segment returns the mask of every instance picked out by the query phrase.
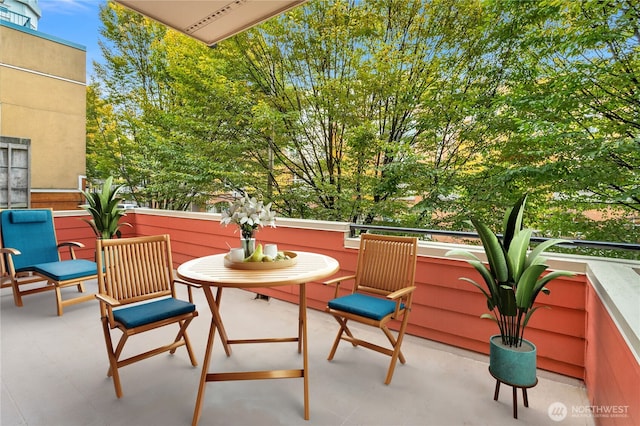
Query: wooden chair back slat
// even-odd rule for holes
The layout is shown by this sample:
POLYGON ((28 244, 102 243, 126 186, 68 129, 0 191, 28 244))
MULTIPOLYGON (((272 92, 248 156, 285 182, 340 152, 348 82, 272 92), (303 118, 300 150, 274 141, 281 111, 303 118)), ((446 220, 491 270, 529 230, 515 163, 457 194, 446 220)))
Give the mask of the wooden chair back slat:
POLYGON ((417 243, 416 238, 373 235, 375 234, 362 234, 361 240, 354 291, 362 290, 380 294, 388 294, 400 289, 413 285, 415 276, 417 243))
POLYGON ((104 274, 99 280, 100 292, 113 298, 123 305, 165 295, 173 295, 172 290, 173 273, 170 247, 166 235, 157 235, 159 236, 105 240, 99 240, 97 246, 97 253, 102 253, 98 260, 99 268, 103 268, 104 274))

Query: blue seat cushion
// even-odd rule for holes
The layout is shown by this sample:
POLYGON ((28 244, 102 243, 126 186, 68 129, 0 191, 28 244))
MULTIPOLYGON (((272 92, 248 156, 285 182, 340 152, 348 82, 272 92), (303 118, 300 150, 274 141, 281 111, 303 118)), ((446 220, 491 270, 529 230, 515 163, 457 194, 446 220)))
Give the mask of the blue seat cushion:
MULTIPOLYGON (((396 305, 394 301, 357 293, 340 297, 329 301, 328 306, 333 309, 358 315, 377 320, 380 320, 386 316, 394 312, 396 305)), ((404 304, 401 304, 401 308, 404 308, 404 304)))
POLYGON ((191 303, 173 298, 163 299, 134 306, 118 309, 113 311, 114 319, 129 329, 145 325, 195 311, 195 305, 191 303))
POLYGON ((23 268, 23 270, 31 270, 57 281, 63 281, 81 278, 98 274, 97 273, 97 264, 92 261, 81 259, 75 259, 71 260, 68 260, 35 264, 27 268, 23 268))

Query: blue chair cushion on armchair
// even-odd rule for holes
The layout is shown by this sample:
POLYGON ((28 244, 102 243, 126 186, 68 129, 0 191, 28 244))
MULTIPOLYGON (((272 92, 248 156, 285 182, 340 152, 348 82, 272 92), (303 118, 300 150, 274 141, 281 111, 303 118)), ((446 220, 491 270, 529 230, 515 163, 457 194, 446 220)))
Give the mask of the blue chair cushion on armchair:
POLYGON ((130 329, 177 316, 195 311, 195 305, 191 303, 173 298, 167 298, 152 302, 120 309, 114 310, 113 313, 114 320, 123 324, 126 328, 130 329))
POLYGON ((45 210, 18 210, 9 212, 10 221, 15 224, 20 223, 45 223, 50 221, 50 214, 45 210))
MULTIPOLYGON (((328 306, 333 309, 358 315, 377 320, 380 320, 386 316, 394 312, 396 306, 396 302, 358 293, 354 293, 346 296, 339 297, 328 302, 328 306)), ((405 304, 401 304, 402 309, 405 304)))
POLYGON ((63 281, 75 279, 97 274, 97 264, 91 261, 82 259, 73 259, 64 261, 43 263, 34 265, 28 268, 22 268, 26 270, 31 270, 51 278, 57 281, 63 281))

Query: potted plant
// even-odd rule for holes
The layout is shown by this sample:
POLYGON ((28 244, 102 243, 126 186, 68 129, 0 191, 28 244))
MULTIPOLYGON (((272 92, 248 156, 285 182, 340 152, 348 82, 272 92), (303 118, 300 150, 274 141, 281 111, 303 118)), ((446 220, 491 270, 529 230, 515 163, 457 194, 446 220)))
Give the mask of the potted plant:
POLYGON ((111 176, 105 180, 101 191, 91 192, 83 191, 88 204, 80 206, 91 214, 92 219, 88 220, 83 218, 92 228, 97 238, 106 239, 110 239, 115 236, 120 237, 121 235, 120 227, 124 225, 131 226, 127 223, 120 223, 120 218, 126 215, 125 210, 117 206, 122 201, 122 197, 118 195, 123 186, 119 185, 113 186, 113 177, 111 176))
POLYGON ((480 274, 484 282, 483 285, 469 278, 460 278, 476 286, 484 295, 490 312, 483 314, 480 318, 489 318, 496 322, 501 334, 490 337, 490 372, 497 379, 509 384, 524 387, 533 386, 536 382, 536 346, 522 337, 532 314, 542 306, 533 306, 539 293, 549 294, 549 289, 544 286, 558 277, 575 275, 567 271, 555 271, 544 274, 548 267, 546 259, 541 255, 545 250, 563 241, 559 239, 546 240, 529 252, 532 230, 523 228, 522 219, 527 196, 525 193, 504 215, 504 232, 501 239, 482 222, 472 217, 471 222, 478 233, 486 254, 488 266, 475 255, 465 250, 450 250, 446 256, 463 256, 480 274))

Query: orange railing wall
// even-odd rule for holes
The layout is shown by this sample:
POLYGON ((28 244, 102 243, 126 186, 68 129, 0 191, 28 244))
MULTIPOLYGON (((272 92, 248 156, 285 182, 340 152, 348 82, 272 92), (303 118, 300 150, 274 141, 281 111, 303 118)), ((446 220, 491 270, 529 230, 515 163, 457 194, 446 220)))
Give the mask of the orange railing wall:
MULTIPOLYGON (((547 286, 552 290, 549 296, 541 295, 539 301, 551 309, 541 309, 534 315, 524 336, 537 345, 539 368, 585 380, 591 403, 595 406, 607 404, 630 405, 638 399, 637 385, 640 381, 640 367, 584 273, 574 277, 555 280, 547 286)), ((417 336, 485 354, 489 353, 488 338, 498 330, 493 322, 478 318, 487 309, 481 292, 458 278, 465 276, 474 278, 475 270, 462 260, 436 256, 419 256, 414 302, 408 333, 417 336)), ((230 246, 239 246, 239 236, 233 227, 222 227, 214 215, 198 214, 176 215, 169 212, 147 213, 130 213, 126 219, 133 227, 123 229, 125 236, 162 234, 167 233, 171 235, 175 266, 196 257, 227 252, 230 246)), ((357 244, 345 247, 345 232, 312 227, 295 227, 262 228, 256 236, 261 243, 277 243, 281 249, 318 252, 334 257, 340 262, 341 272, 335 276, 354 273, 357 254, 357 244)), ((94 256, 95 241, 89 227, 76 216, 57 216, 56 223, 59 240, 80 240, 88 247, 79 254, 87 259, 94 256)), ((307 287, 308 303, 311 308, 322 309, 333 294, 333 289, 318 283, 310 283, 307 287)), ((260 293, 295 303, 297 299, 297 286, 263 289, 260 293)), ((635 420, 640 424, 640 413, 636 404, 624 421, 635 420)), ((614 418, 598 418, 600 424, 616 424, 614 418)))
POLYGON ((599 425, 618 425, 623 426, 640 424, 640 366, 603 302, 593 287, 589 286, 587 294, 587 340, 586 349, 585 382, 590 400, 593 405, 591 409, 599 425))

